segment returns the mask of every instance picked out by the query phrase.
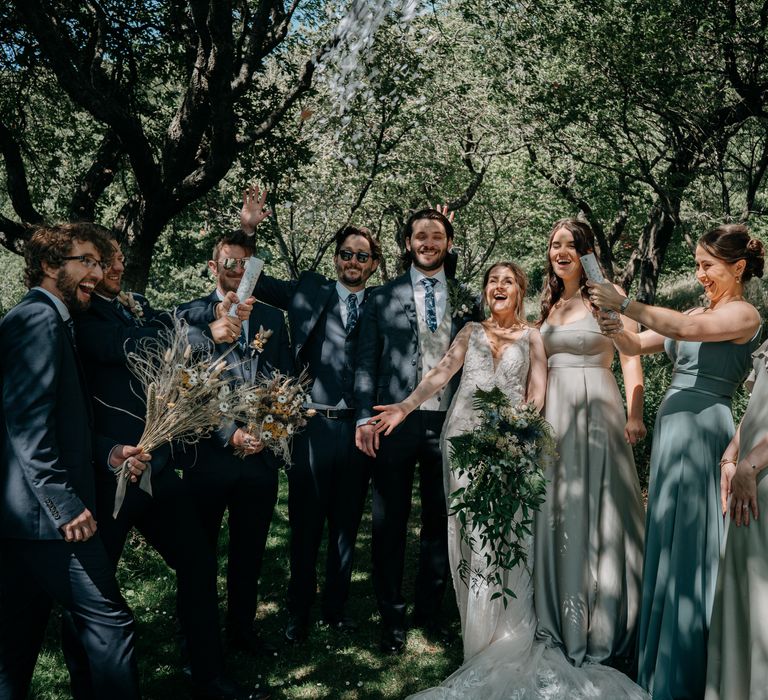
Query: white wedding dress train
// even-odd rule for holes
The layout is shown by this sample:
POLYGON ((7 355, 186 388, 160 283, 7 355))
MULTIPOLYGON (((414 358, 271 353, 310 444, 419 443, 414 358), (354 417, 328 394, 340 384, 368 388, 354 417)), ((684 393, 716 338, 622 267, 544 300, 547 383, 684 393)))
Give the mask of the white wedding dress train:
MULTIPOLYGON (((448 530, 450 562, 461 622, 465 664, 439 685, 409 697, 421 700, 539 700, 560 699, 577 700, 591 698, 646 700, 650 697, 626 676, 615 669, 597 664, 585 664, 578 668, 573 667, 558 648, 550 648, 535 640, 536 626, 531 575, 528 567, 521 565, 505 574, 505 586, 515 592, 517 598, 509 599, 506 609, 501 598, 490 600, 494 592, 482 579, 471 578, 468 585, 458 576, 457 569, 462 556, 470 562, 470 570, 482 568, 485 560, 481 553, 474 553, 461 538, 457 518, 449 516, 448 530)), ((516 342, 505 349, 497 364, 494 359, 482 324, 474 323, 470 332, 461 382, 447 415, 443 436, 444 472, 446 495, 467 484, 466 475, 459 481, 449 467, 449 437, 476 429, 480 418, 472 406, 476 388, 488 390, 497 385, 508 396, 513 405, 524 401, 529 366, 530 330, 524 332, 516 342)), ((531 540, 527 549, 533 550, 531 540)))

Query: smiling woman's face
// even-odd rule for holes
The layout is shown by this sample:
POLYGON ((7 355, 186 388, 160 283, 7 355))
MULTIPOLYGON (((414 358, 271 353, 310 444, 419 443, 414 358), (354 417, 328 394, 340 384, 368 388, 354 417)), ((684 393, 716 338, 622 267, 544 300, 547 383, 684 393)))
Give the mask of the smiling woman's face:
POLYGON ((698 245, 695 252, 695 267, 697 281, 703 286, 705 294, 711 302, 716 302, 724 296, 734 296, 741 293, 741 284, 737 279, 743 271, 746 261, 738 261, 734 263, 728 263, 710 253, 703 247, 698 245))
POLYGON ((563 227, 554 232, 550 241, 549 254, 550 261, 555 274, 560 278, 564 280, 574 277, 580 277, 582 269, 580 259, 576 247, 573 234, 567 229, 563 227))
POLYGON ((502 265, 498 265, 491 269, 485 289, 485 298, 492 315, 511 313, 517 313, 519 294, 519 288, 515 277, 511 269, 502 265))

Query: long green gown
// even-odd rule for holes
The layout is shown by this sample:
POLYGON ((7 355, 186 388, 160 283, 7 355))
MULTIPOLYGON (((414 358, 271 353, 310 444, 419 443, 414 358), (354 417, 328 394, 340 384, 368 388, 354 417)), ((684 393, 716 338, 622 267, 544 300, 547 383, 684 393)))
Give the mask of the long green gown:
POLYGON ((650 691, 655 700, 702 698, 704 694, 707 659, 707 637, 715 589, 720 548, 724 527, 720 506, 719 461, 734 432, 731 398, 750 370, 752 353, 758 342, 758 334, 749 343, 666 341, 665 348, 674 365, 671 383, 657 414, 651 456, 645 551, 638 644, 638 683, 650 691))

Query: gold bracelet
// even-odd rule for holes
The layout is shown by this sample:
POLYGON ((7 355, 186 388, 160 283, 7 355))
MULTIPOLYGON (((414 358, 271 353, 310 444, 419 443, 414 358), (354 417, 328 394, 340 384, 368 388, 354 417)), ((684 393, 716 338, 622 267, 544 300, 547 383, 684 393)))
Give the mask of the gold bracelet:
POLYGON ((721 469, 726 464, 732 464, 737 465, 737 460, 728 458, 724 458, 720 460, 719 464, 721 469))

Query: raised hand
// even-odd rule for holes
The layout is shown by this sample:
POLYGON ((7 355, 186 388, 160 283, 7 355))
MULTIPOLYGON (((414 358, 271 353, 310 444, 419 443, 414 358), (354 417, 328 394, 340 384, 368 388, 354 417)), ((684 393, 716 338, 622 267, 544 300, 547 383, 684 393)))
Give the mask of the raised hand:
POLYGON ((259 224, 273 212, 265 207, 268 191, 265 189, 260 191, 258 185, 250 185, 243 191, 243 202, 240 214, 240 221, 241 229, 247 234, 252 235, 259 224))
POLYGON ((621 318, 615 312, 609 311, 599 311, 594 314, 602 333, 607 336, 613 335, 622 331, 624 327, 621 318))
POLYGON ((375 426, 375 430, 377 434, 384 432, 385 437, 390 435, 393 429, 403 421, 407 416, 409 412, 404 407, 402 403, 387 405, 378 405, 373 407, 373 410, 380 412, 369 420, 368 425, 375 426))
POLYGON ((613 284, 609 282, 597 283, 588 280, 587 283, 591 303, 597 308, 603 310, 618 310, 625 297, 617 291, 613 284))
POLYGON ((242 321, 239 318, 226 315, 217 319, 208 325, 213 339, 216 344, 232 343, 239 338, 242 321))
POLYGON ((434 206, 428 201, 428 207, 437 211, 447 218, 450 223, 453 223, 455 215, 455 211, 450 211, 447 203, 440 205, 434 206))
POLYGON ((225 296, 224 300, 215 306, 215 315, 217 319, 227 316, 230 309, 233 304, 237 304, 237 318, 243 321, 249 318, 256 300, 253 296, 247 298, 245 301, 238 303, 238 298, 235 292, 229 291, 225 296))

